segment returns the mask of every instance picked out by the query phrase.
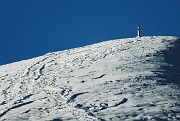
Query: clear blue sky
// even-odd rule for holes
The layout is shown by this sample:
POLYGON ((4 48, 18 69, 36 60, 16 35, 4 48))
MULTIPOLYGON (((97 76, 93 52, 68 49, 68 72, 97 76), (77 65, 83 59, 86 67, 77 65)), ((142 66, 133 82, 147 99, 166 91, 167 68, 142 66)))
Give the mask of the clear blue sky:
POLYGON ((121 38, 134 37, 136 36, 136 32, 137 24, 140 24, 141 28, 141 32, 143 36, 160 35, 167 35, 180 36, 180 0, 0 0, 0 65, 31 58, 51 52, 63 50, 78 47, 95 43, 106 40, 121 38))

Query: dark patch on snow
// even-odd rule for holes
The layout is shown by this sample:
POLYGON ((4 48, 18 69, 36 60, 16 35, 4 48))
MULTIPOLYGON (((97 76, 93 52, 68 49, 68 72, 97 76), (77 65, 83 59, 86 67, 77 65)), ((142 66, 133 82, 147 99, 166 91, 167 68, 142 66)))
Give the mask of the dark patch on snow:
POLYGON ((87 112, 90 110, 88 109, 92 107, 88 106, 83 106, 82 104, 78 104, 74 107, 76 108, 85 110, 87 112))
POLYGON ((89 112, 88 111, 88 115, 91 116, 95 117, 95 115, 93 113, 89 112))
POLYGON ((164 82, 169 83, 174 83, 180 85, 180 80, 179 82, 180 78, 180 54, 177 52, 180 52, 180 37, 179 39, 174 42, 176 43, 171 43, 175 46, 173 47, 172 47, 167 50, 162 51, 163 54, 165 58, 165 63, 166 61, 169 65, 164 66, 161 68, 165 70, 166 71, 162 73, 164 74, 159 75, 163 78, 165 78, 166 81, 164 82))
POLYGON ((103 77, 107 74, 103 74, 97 77, 91 79, 98 79, 103 77))
POLYGON ((23 100, 27 99, 33 95, 34 94, 29 94, 25 96, 21 99, 23 100))
POLYGON ((97 119, 101 121, 107 121, 105 119, 99 118, 97 119))
POLYGON ((87 82, 83 80, 82 79, 81 83, 87 82))
POLYGON ((0 106, 1 105, 7 104, 6 103, 4 100, 1 104, 0 102, 0 106))
POLYGON ((66 96, 70 94, 68 93, 72 91, 72 90, 66 88, 62 90, 61 93, 61 94, 66 96))
POLYGON ((64 121, 62 119, 56 118, 58 119, 54 119, 51 121, 64 121))
POLYGON ((29 110, 28 110, 23 113, 29 113, 31 111, 29 110))
POLYGON ((124 93, 122 92, 118 93, 113 94, 115 95, 120 95, 124 93))
POLYGON ((120 105, 125 103, 129 100, 126 98, 123 99, 123 100, 118 103, 116 103, 113 107, 119 106, 120 105))
POLYGON ((123 80, 116 80, 116 82, 121 82, 123 80))
POLYGON ((108 108, 108 104, 106 103, 102 103, 100 104, 101 108, 100 110, 104 110, 108 108))
POLYGON ((78 96, 89 92, 81 92, 83 93, 78 93, 71 96, 67 102, 68 103, 73 102, 76 97, 77 99, 77 95, 78 96))
POLYGON ((82 104, 78 104, 74 107, 77 108, 82 108, 83 105, 82 104))
POLYGON ((42 73, 43 69, 45 69, 45 65, 43 65, 39 70, 40 76, 42 73))

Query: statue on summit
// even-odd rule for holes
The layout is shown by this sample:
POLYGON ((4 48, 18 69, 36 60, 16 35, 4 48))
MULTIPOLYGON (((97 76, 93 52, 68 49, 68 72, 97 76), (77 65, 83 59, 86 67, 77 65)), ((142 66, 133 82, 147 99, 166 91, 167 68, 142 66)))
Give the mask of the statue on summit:
POLYGON ((140 27, 141 26, 137 25, 137 37, 140 37, 140 27))

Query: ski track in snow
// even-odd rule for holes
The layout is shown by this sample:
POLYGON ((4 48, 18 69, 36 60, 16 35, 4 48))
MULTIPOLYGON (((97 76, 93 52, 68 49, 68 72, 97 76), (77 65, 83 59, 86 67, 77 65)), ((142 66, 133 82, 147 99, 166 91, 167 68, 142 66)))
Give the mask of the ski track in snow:
POLYGON ((21 121, 27 120, 50 121, 59 121, 63 120, 68 121, 106 121, 113 120, 111 121, 151 120, 180 121, 180 87, 179 89, 180 59, 178 55, 180 43, 179 45, 180 39, 176 37, 166 36, 146 36, 148 37, 131 38, 107 41, 83 47, 57 52, 49 53, 43 56, 10 64, 0 66, 0 121, 12 121, 16 120, 21 121))

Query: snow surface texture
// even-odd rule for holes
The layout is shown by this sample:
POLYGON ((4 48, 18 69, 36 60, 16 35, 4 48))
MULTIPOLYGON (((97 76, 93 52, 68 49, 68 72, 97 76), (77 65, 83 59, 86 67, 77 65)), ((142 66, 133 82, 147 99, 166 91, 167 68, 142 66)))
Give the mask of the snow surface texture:
POLYGON ((0 121, 19 121, 23 120, 40 121, 104 121, 126 121, 139 120, 143 121, 148 120, 160 120, 175 121, 180 120, 180 53, 180 38, 168 36, 149 36, 145 37, 131 38, 107 41, 83 47, 57 52, 49 53, 43 56, 6 65, 0 66, 0 121))

